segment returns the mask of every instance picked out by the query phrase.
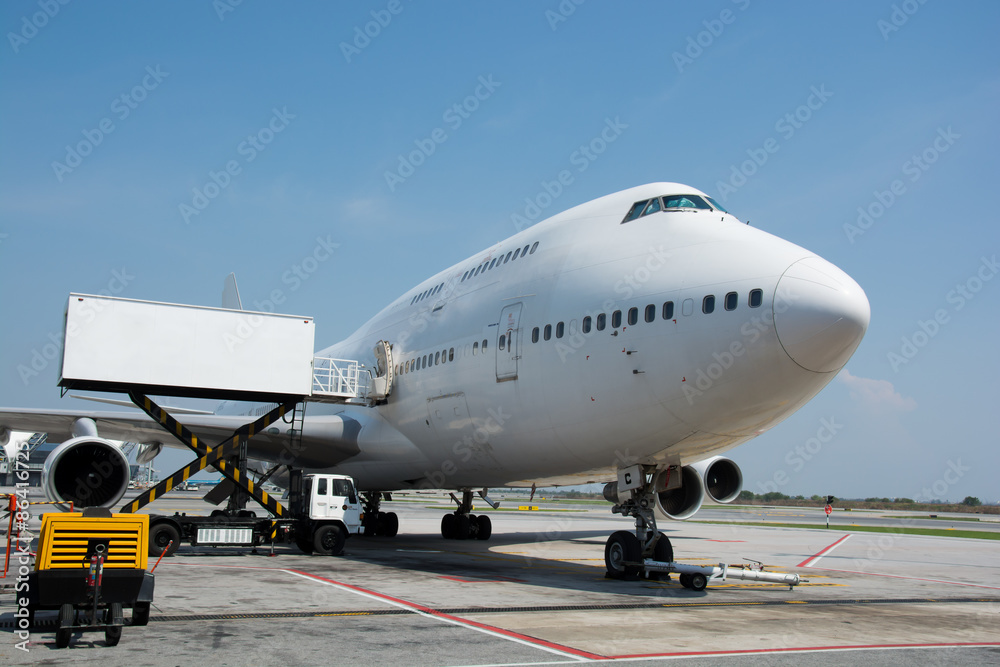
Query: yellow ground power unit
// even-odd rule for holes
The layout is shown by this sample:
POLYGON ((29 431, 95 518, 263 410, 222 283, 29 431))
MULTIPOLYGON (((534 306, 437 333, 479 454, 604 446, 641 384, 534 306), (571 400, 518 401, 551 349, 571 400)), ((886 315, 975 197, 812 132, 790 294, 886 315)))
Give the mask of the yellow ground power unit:
POLYGON ((149 517, 143 514, 112 514, 106 509, 89 508, 82 513, 48 513, 43 516, 37 552, 35 571, 28 576, 28 609, 32 618, 37 610, 59 610, 56 644, 65 648, 74 632, 104 631, 108 645, 117 645, 125 624, 124 608, 132 608, 131 626, 141 626, 148 622, 154 587, 154 575, 146 571, 149 517))

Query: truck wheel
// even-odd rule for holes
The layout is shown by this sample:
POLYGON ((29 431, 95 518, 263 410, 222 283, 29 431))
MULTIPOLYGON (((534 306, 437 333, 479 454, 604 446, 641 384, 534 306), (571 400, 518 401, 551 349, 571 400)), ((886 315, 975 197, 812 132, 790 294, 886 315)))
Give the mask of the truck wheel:
POLYGON ((176 527, 170 523, 163 522, 155 524, 150 528, 149 535, 149 546, 148 555, 154 557, 159 557, 172 540, 173 543, 166 552, 165 556, 172 556, 176 551, 180 544, 180 534, 176 527))
POLYGON ((147 601, 148 602, 136 602, 133 608, 131 623, 132 626, 144 626, 148 624, 150 613, 151 603, 147 601))
MULTIPOLYGON (((111 603, 105 613, 105 623, 110 624, 119 623, 123 622, 123 605, 120 603, 111 603)), ((122 634, 122 626, 118 625, 115 627, 106 627, 105 632, 106 645, 111 646, 116 646, 120 641, 122 634)))
POLYGON ((340 555, 343 551, 346 541, 346 536, 343 530, 337 525, 328 524, 320 527, 315 531, 313 544, 316 552, 321 555, 340 555))
POLYGON ((394 512, 387 512, 382 519, 380 534, 386 537, 394 537, 397 535, 399 526, 398 517, 394 512))
POLYGON ((297 547, 306 555, 311 555, 314 550, 313 543, 307 538, 299 537, 295 539, 297 547))
POLYGON ((56 646, 59 648, 65 648, 69 645, 72 632, 71 627, 74 623, 75 619, 75 611, 73 605, 67 603, 62 605, 59 610, 58 623, 58 628, 56 632, 56 646))

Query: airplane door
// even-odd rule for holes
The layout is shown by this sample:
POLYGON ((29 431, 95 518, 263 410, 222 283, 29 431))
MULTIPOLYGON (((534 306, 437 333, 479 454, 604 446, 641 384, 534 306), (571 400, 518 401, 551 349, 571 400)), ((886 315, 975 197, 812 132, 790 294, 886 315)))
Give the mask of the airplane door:
POLYGON ((496 371, 498 382, 516 380, 518 376, 518 360, 520 356, 522 335, 519 325, 520 317, 523 303, 519 303, 506 305, 502 310, 498 330, 496 371))

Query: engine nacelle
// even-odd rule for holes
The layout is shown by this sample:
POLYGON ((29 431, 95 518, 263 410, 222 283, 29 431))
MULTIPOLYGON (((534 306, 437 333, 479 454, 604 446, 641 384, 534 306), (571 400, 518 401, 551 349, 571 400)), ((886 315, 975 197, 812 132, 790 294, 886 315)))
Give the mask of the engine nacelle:
MULTIPOLYGON (((680 471, 681 483, 678 487, 670 480, 672 488, 668 488, 668 471, 663 469, 655 474, 654 481, 656 508, 667 518, 678 520, 687 519, 697 512, 704 500, 705 488, 700 472, 692 466, 683 466, 680 471)), ((669 474, 676 476, 678 472, 671 470, 669 474)))
POLYGON ((738 465, 730 459, 721 456, 710 458, 692 465, 697 470, 704 481, 704 487, 708 498, 717 503, 728 503, 738 498, 742 488, 743 480, 742 473, 738 465))
POLYGON ((129 462, 121 450, 109 441, 89 435, 82 435, 64 442, 55 448, 47 458, 43 466, 42 481, 46 494, 51 501, 62 502, 73 502, 75 507, 89 507, 94 506, 111 507, 121 499, 127 490, 130 477, 129 462))

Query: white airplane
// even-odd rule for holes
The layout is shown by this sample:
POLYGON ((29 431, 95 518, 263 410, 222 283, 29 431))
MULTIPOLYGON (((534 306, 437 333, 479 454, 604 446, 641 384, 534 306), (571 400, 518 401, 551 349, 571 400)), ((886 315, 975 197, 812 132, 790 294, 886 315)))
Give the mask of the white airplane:
MULTIPOLYGON (((394 535, 399 524, 394 514, 378 512, 383 491, 426 488, 461 490, 457 510, 442 517, 443 537, 487 539, 493 530, 488 517, 471 514, 474 491, 491 487, 527 487, 603 482, 614 511, 636 519, 636 532, 616 531, 605 548, 610 575, 627 576, 640 555, 673 561, 670 541, 657 530, 654 509, 671 520, 691 517, 706 499, 726 503, 738 497, 743 481, 738 465, 718 455, 772 428, 814 397, 848 361, 867 330, 871 311, 864 291, 847 274, 812 252, 739 221, 705 193, 679 183, 652 183, 599 198, 549 218, 431 277, 401 295, 346 340, 317 352, 317 356, 370 361, 387 383, 387 398, 374 406, 309 404, 301 447, 289 452, 288 425, 280 423, 249 441, 250 456, 260 461, 351 475, 365 494, 368 516, 381 519, 371 532, 394 535)), ((53 499, 67 499, 80 484, 81 470, 116 458, 103 445, 105 437, 145 443, 154 455, 165 433, 144 415, 110 412, 0 410, 0 427, 73 436, 49 457, 46 486, 53 499)), ((182 421, 201 438, 223 437, 268 407, 225 402, 215 414, 188 413, 182 421)), ((115 481, 100 488, 100 503, 110 507, 122 497, 115 481)))

